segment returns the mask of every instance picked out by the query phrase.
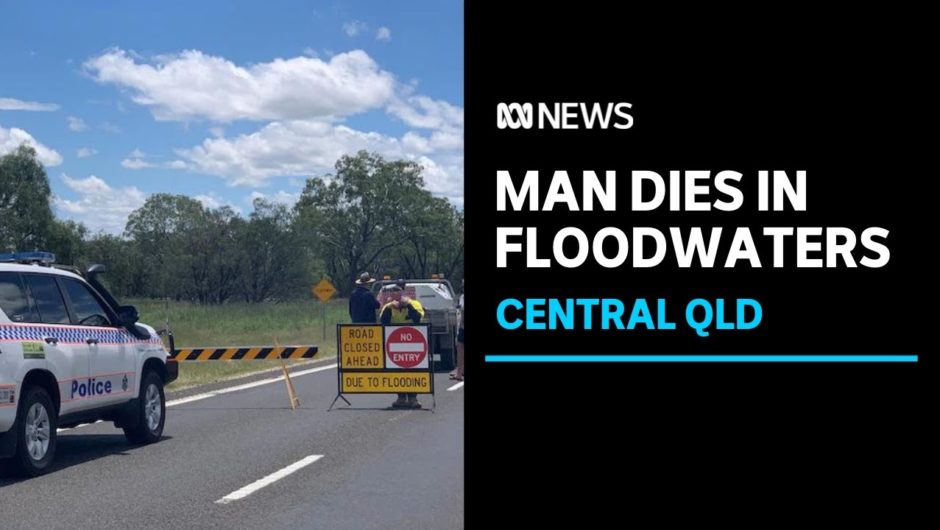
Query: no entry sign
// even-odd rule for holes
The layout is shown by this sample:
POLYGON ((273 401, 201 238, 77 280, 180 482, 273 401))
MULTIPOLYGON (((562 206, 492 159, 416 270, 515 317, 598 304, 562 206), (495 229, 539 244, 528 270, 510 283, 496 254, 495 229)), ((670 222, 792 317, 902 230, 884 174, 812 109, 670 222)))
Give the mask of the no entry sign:
POLYGON ((385 334, 386 369, 427 369, 429 365, 427 329, 425 326, 418 327, 406 326, 386 326, 385 334))

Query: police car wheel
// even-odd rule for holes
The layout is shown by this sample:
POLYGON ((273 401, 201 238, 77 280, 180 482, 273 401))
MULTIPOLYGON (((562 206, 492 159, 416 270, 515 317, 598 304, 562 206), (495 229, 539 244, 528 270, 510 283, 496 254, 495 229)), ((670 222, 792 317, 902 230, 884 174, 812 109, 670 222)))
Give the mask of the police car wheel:
POLYGON ((135 426, 124 428, 125 435, 130 442, 137 444, 147 444, 156 442, 161 438, 165 420, 165 397, 162 378, 152 370, 144 375, 141 384, 136 413, 138 417, 135 426))
POLYGON ((45 472, 54 459, 57 442, 57 418, 52 400, 47 391, 40 387, 34 386, 27 389, 25 397, 21 402, 17 436, 17 453, 15 461, 20 471, 29 476, 36 476, 45 472))

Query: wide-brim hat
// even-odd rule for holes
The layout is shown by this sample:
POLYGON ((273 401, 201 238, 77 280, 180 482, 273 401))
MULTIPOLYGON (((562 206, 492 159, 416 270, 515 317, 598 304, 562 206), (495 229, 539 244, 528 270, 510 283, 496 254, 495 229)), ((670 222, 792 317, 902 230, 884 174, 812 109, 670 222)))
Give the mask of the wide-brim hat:
POLYGON ((365 272, 360 275, 359 279, 354 282, 358 285, 371 284, 375 282, 375 278, 372 278, 368 272, 365 272))

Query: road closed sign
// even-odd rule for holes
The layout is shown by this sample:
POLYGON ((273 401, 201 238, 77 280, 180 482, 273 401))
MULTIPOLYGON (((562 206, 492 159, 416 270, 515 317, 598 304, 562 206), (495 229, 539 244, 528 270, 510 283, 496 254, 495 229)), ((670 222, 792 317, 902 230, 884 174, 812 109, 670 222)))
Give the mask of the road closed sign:
POLYGON ((344 326, 339 328, 340 360, 343 369, 380 369, 384 367, 383 342, 383 330, 381 325, 365 325, 361 326, 344 326))
POLYGON ((404 325, 356 324, 340 324, 337 328, 338 380, 339 395, 360 393, 365 394, 402 393, 434 394, 433 366, 429 340, 429 329, 428 324, 404 325))
POLYGON ((429 365, 429 346, 426 326, 419 327, 407 326, 385 326, 385 343, 386 369, 427 369, 429 365))

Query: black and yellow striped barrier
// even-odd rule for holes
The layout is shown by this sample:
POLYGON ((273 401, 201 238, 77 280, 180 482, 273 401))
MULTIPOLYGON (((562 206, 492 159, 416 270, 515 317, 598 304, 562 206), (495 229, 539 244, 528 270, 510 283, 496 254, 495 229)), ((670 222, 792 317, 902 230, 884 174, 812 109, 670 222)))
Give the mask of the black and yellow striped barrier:
POLYGON ((285 346, 269 347, 259 346, 261 347, 223 348, 186 348, 172 351, 171 358, 177 361, 249 360, 278 359, 291 359, 312 358, 318 353, 318 346, 285 346))

